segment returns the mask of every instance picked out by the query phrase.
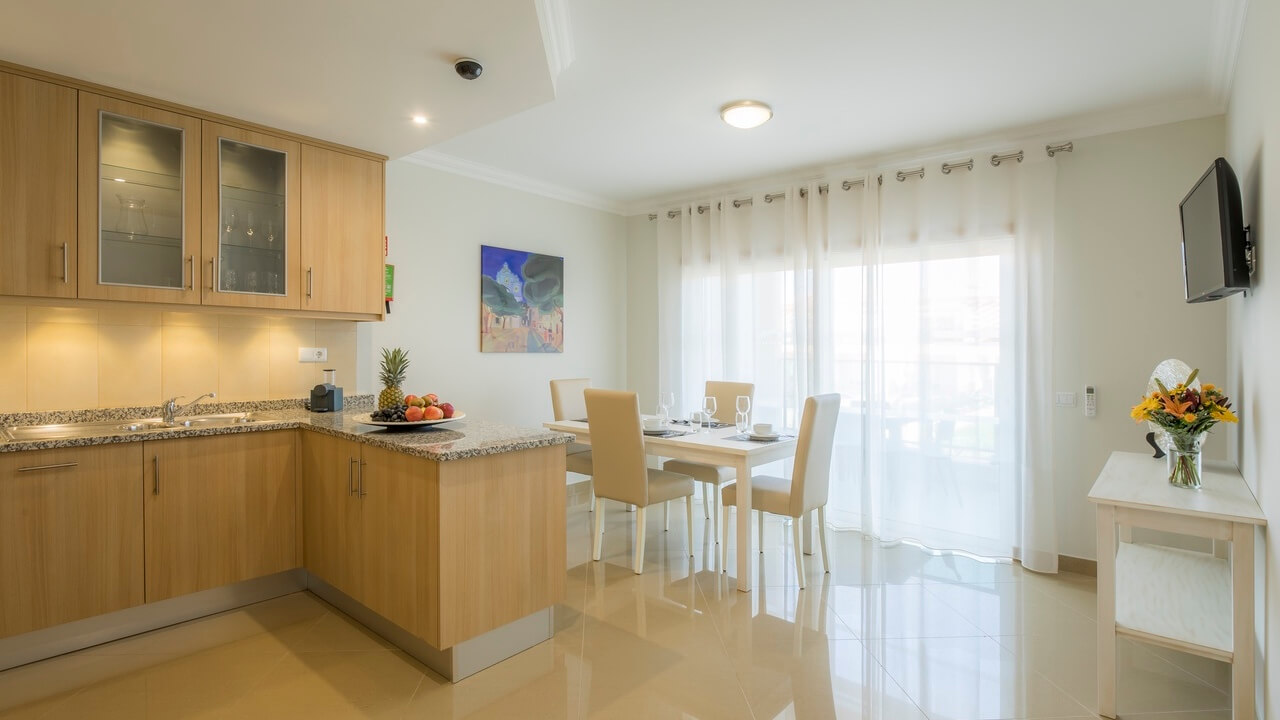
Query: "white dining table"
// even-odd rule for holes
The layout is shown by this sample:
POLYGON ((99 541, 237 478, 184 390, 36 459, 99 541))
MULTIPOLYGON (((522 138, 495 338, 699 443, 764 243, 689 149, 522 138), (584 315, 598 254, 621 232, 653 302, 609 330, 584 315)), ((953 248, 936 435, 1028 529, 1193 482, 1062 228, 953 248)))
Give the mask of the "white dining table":
MULTIPOLYGON (((737 494, 736 552, 737 590, 750 593, 752 587, 751 538, 750 516, 752 497, 751 471, 754 467, 792 457, 796 451, 796 439, 791 437, 769 442, 748 441, 728 439, 740 433, 733 427, 705 431, 674 424, 673 430, 690 430, 687 434, 676 437, 644 436, 645 451, 649 455, 735 468, 738 488, 737 494)), ((575 435, 578 443, 590 445, 590 428, 587 422, 578 420, 544 422, 544 428, 575 435)), ((807 514, 803 520, 804 553, 812 554, 810 519, 807 514)))

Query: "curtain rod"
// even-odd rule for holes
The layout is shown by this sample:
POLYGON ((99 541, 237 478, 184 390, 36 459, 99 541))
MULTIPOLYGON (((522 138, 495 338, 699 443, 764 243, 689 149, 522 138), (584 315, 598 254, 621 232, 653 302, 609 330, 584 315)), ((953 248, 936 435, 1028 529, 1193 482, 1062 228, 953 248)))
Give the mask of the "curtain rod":
MULTIPOLYGON (((1010 161, 1021 163, 1025 159, 1022 149, 1010 153, 990 155, 991 166, 998 167, 1003 163, 1010 161)), ((942 174, 949 175, 952 171, 961 169, 972 171, 974 167, 973 157, 961 161, 941 163, 940 169, 942 174)), ((1058 144, 1045 144, 1046 155, 1051 158, 1062 152, 1074 152, 1073 142, 1069 141, 1058 144)), ((903 182, 912 177, 917 177, 923 180, 925 176, 925 166, 896 171, 896 177, 899 182, 903 182)), ((859 186, 866 187, 866 178, 842 180, 840 189, 847 191, 859 186)), ((753 196, 732 200, 734 209, 753 204, 753 196)), ((764 202, 769 203, 786 197, 786 192, 763 194, 764 202)), ((674 219, 682 215, 683 209, 673 209, 666 212, 668 219, 674 219)), ((703 214, 710 209, 710 205, 696 205, 697 214, 703 214)), ((829 192, 829 184, 825 183, 818 185, 819 194, 829 192)), ((807 196, 807 187, 801 187, 799 193, 802 198, 807 196)), ((649 220, 657 220, 658 213, 648 213, 649 220)), ((877 176, 878 183, 883 184, 883 175, 877 176)), ((722 203, 717 202, 717 210, 722 209, 722 203)))

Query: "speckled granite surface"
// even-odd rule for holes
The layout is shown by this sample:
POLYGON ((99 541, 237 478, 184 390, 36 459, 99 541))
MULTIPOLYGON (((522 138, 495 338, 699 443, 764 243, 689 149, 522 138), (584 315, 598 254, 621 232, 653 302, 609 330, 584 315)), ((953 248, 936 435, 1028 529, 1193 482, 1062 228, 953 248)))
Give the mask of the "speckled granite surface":
MULTIPOLYGON (((411 431, 395 431, 361 424, 354 418, 367 414, 373 407, 373 396, 358 396, 345 400, 345 411, 338 413, 312 413, 302 408, 297 400, 269 401, 258 403, 201 403, 190 414, 253 412, 256 420, 248 424, 215 427, 166 429, 131 432, 104 431, 102 435, 47 440, 0 442, 0 452, 48 449, 153 440, 301 428, 437 461, 448 461, 534 448, 570 444, 572 436, 542 429, 524 428, 471 418, 411 431)), ((0 415, 0 426, 125 420, 158 416, 158 408, 153 407, 0 415)))

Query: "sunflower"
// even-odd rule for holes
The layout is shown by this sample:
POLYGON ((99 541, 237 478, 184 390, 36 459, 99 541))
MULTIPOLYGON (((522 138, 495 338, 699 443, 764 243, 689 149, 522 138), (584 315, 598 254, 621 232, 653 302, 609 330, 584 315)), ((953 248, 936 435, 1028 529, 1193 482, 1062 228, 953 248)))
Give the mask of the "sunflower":
POLYGON ((1217 421, 1232 423, 1238 423, 1238 417, 1229 409, 1219 406, 1214 406, 1210 411, 1210 416, 1217 421))
POLYGON ((1196 413, 1186 412, 1182 417, 1182 419, 1185 423, 1190 424, 1194 423, 1197 419, 1196 413))

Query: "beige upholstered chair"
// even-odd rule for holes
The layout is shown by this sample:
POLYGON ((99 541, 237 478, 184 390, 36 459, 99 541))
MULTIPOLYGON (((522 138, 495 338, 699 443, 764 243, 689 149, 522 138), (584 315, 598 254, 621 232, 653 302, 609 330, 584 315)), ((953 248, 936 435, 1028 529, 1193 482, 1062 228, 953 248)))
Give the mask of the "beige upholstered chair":
MULTIPOLYGON (((816 508, 824 571, 829 573, 829 563, 825 519, 825 506, 828 500, 831 458, 840 401, 840 394, 826 394, 806 398, 798 436, 792 480, 770 476, 752 476, 752 508, 756 511, 763 545, 763 512, 793 517, 793 541, 799 588, 805 588, 800 517, 816 508)), ((729 485, 722 489, 723 515, 723 535, 721 543, 722 572, 725 567, 730 508, 736 504, 736 485, 729 485)), ((738 522, 749 522, 749 518, 740 518, 738 522)))
POLYGON ((692 556, 692 506, 693 480, 689 476, 646 467, 646 457, 637 394, 633 392, 587 389, 585 393, 587 416, 590 422, 595 474, 593 478, 596 500, 593 546, 593 558, 598 561, 601 557, 604 523, 603 500, 608 499, 636 506, 636 537, 634 549, 633 568, 637 575, 642 571, 645 537, 646 507, 682 497, 686 500, 688 551, 692 556))
MULTIPOLYGON (((582 420, 587 417, 586 406, 583 393, 590 385, 590 379, 586 378, 551 380, 550 387, 554 421, 582 420)), ((571 443, 566 448, 566 467, 567 471, 587 476, 593 476, 592 452, 589 445, 578 443, 571 443)), ((594 491, 587 508, 592 511, 595 505, 594 491)))
MULTIPOLYGON (((688 475, 703 484, 703 496, 704 516, 708 519, 713 519, 713 537, 719 542, 720 535, 719 520, 720 516, 717 510, 720 486, 734 481, 736 477, 734 468, 679 460, 668 460, 663 466, 666 470, 688 475), (709 508, 708 497, 711 499, 709 508)), ((754 385, 750 383, 719 381, 707 381, 705 388, 706 395, 717 398, 717 406, 715 419, 720 422, 734 422, 736 415, 736 401, 738 396, 745 395, 754 399, 754 385)))

